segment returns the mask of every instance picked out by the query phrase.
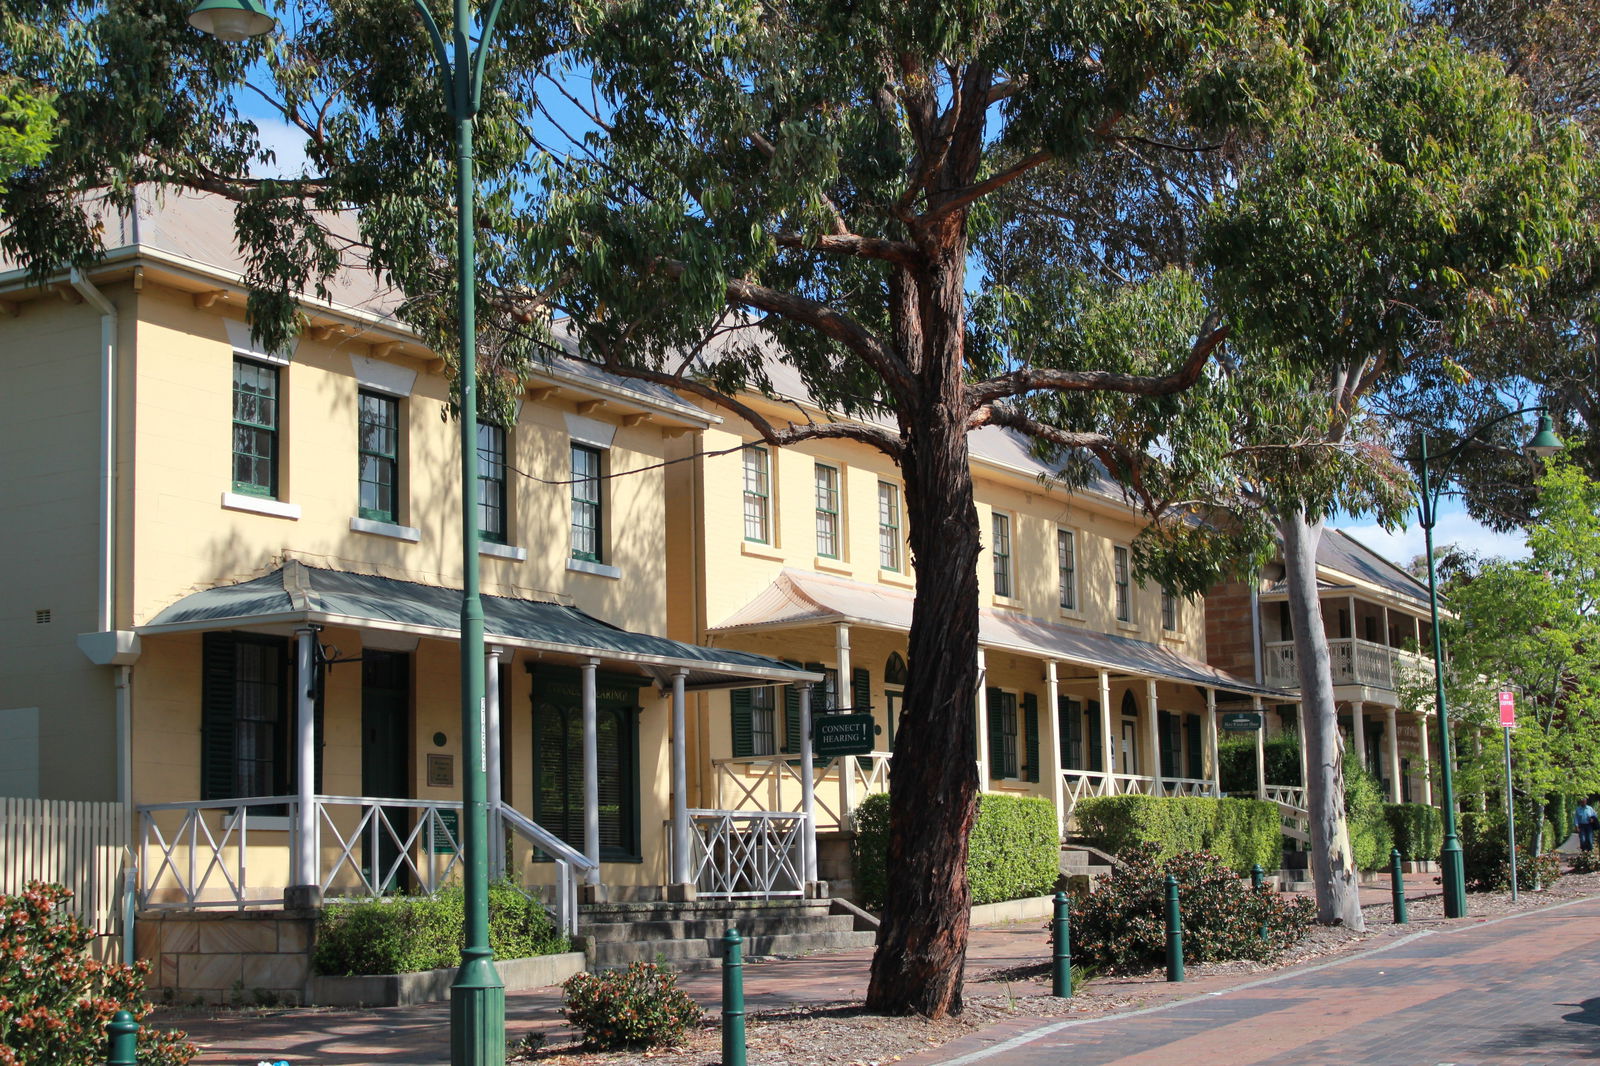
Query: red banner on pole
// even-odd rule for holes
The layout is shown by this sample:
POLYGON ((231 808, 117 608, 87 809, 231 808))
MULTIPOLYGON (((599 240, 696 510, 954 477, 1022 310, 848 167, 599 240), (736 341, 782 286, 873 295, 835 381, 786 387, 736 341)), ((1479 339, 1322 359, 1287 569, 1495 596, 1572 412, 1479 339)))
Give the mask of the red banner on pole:
POLYGON ((1500 691, 1499 697, 1500 725, 1505 728, 1516 728, 1514 692, 1509 691, 1500 691))

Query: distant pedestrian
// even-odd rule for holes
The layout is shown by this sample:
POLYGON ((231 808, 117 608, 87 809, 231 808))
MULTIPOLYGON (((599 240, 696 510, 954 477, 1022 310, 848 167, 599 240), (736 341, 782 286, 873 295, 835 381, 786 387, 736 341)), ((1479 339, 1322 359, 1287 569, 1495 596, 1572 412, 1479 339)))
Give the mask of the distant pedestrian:
POLYGON ((1592 849, 1596 825, 1600 818, 1591 804, 1585 799, 1574 812, 1573 819, 1574 827, 1578 833, 1580 851, 1588 852, 1592 849))

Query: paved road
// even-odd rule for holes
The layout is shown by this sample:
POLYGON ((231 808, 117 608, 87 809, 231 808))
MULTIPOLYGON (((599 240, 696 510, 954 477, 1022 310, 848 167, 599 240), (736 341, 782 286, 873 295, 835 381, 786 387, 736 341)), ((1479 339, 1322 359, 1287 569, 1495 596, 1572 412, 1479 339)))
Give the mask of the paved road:
POLYGON ((1562 1066, 1600 1061, 1600 900, 1590 900, 1438 933, 1421 933, 1365 955, 1140 1012, 1090 1021, 1039 1024, 969 1037, 902 1064, 957 1066, 1169 1066, 1173 1064, 1336 1063, 1345 1066, 1562 1066))

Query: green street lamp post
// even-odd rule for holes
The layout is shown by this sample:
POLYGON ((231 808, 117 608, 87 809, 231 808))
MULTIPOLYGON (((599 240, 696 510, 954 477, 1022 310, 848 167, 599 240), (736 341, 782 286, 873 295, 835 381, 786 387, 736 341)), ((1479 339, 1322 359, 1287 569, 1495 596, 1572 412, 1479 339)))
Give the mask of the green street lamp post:
POLYGON ((1465 446, 1482 432, 1504 420, 1536 410, 1542 411, 1537 433, 1522 449, 1530 460, 1550 456, 1561 450, 1563 444, 1555 435, 1549 415, 1539 406, 1514 411, 1485 422, 1468 432, 1446 456, 1449 460, 1436 486, 1430 479, 1427 433, 1421 436, 1420 469, 1419 520, 1424 530, 1433 650, 1436 710, 1440 737, 1441 791, 1444 837, 1441 853, 1441 876, 1446 918, 1466 917, 1466 897, 1463 855, 1458 836, 1453 783, 1453 757, 1444 682, 1444 670, 1433 537, 1439 496, 1465 446))
MULTIPOLYGON (((457 324, 461 353, 459 373, 461 458, 463 591, 460 611, 461 699, 463 758, 463 794, 462 857, 464 872, 465 917, 462 961, 451 988, 451 1066, 503 1066, 505 1059, 505 988, 494 966, 488 927, 488 816, 486 798, 486 726, 483 613, 480 592, 477 470, 477 393, 476 370, 473 127, 479 109, 487 51, 504 0, 490 0, 476 47, 470 38, 471 12, 468 0, 455 0, 448 44, 425 3, 412 1, 431 39, 449 114, 454 124, 457 156, 457 324)), ((203 0, 191 13, 190 24, 227 42, 269 32, 277 23, 258 0, 203 0)))

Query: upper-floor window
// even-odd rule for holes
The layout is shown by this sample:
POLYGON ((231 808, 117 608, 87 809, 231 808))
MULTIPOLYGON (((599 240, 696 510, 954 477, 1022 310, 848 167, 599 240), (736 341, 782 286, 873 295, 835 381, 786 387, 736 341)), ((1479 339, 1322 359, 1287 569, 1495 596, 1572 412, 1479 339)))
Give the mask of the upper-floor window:
POLYGON ((837 468, 817 462, 815 470, 816 554, 830 558, 839 558, 839 472, 837 468))
POLYGON ((1114 546, 1114 590, 1115 616, 1120 621, 1131 621, 1131 589, 1129 569, 1129 557, 1128 548, 1121 546, 1114 546))
POLYGON ((1076 573, 1076 550, 1075 535, 1072 531, 1058 529, 1057 542, 1059 606, 1066 610, 1076 610, 1077 604, 1076 573))
POLYGON ((278 406, 279 372, 277 367, 235 355, 233 367, 233 416, 232 483, 234 491, 276 499, 278 492, 278 406))
POLYGON ((394 397, 361 389, 359 396, 360 517, 387 522, 398 522, 399 454, 399 401, 394 397))
POLYGON ((895 484, 879 481, 878 490, 880 568, 897 572, 901 570, 901 554, 903 541, 901 531, 901 511, 899 489, 895 484))
POLYGON ((602 486, 602 455, 600 449, 587 445, 572 443, 571 451, 571 558, 602 563, 603 525, 602 486))
POLYGON ((507 435, 504 426, 480 422, 477 427, 477 464, 479 532, 483 539, 495 543, 505 543, 507 538, 508 497, 505 460, 507 435))
POLYGON ((744 525, 745 540, 761 543, 770 543, 770 490, 769 459, 767 449, 758 445, 747 445, 742 450, 744 525))
POLYGON ((1175 594, 1169 590, 1163 589, 1161 595, 1161 607, 1162 629, 1174 632, 1177 628, 1177 602, 1175 594))
POLYGON ((1011 548, 1010 523, 1008 515, 998 512, 993 512, 992 519, 994 594, 1001 597, 1010 597, 1012 592, 1011 548))

